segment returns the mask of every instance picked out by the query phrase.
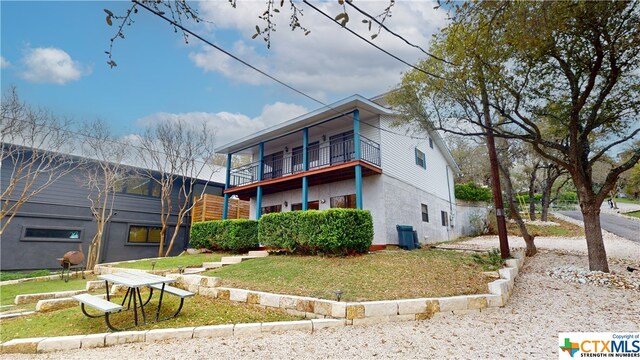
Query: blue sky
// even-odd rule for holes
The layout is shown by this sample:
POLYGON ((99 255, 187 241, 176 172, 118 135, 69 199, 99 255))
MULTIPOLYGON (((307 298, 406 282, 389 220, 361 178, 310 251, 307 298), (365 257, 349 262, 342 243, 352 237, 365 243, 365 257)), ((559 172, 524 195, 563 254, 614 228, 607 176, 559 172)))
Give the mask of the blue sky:
MULTIPOLYGON (((121 136, 138 132, 155 121, 179 116, 193 122, 209 122, 216 130, 219 145, 322 106, 258 74, 193 38, 187 45, 169 24, 142 9, 134 16, 135 24, 124 29, 125 38, 115 42, 114 59, 119 65, 111 70, 106 63, 109 40, 116 32, 117 20, 112 27, 106 25, 104 7, 120 15, 131 5, 128 1, 1 1, 0 5, 1 17, 1 82, 3 94, 11 86, 16 86, 22 99, 33 105, 47 107, 59 115, 82 121, 101 118, 110 123, 115 133, 121 136)), ((226 0, 193 3, 211 24, 187 24, 192 30, 292 86, 326 103, 330 103, 351 95, 375 96, 388 90, 399 81, 407 67, 356 38, 303 4, 299 4, 304 11, 301 23, 312 31, 309 36, 290 31, 288 5, 276 19, 277 27, 270 50, 260 39, 251 40, 265 1, 238 1, 238 8, 232 9, 226 0)), ((445 23, 445 15, 426 1, 400 1, 387 25, 410 40, 427 48, 429 36, 445 23)), ((420 52, 383 33, 374 42, 412 63, 423 57, 420 52)), ((358 5, 376 14, 385 7, 387 1, 357 1, 358 5)), ((334 17, 340 11, 337 1, 316 3, 334 17)), ((358 16, 351 10, 353 27, 366 36, 370 35, 358 16)))

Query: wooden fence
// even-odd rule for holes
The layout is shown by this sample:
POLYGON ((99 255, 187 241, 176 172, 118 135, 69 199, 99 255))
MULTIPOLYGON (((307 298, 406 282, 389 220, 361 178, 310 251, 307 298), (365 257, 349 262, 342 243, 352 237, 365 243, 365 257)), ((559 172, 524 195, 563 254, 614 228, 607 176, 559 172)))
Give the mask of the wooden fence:
MULTIPOLYGON (((224 197, 205 194, 199 202, 195 197, 194 200, 195 204, 192 210, 191 218, 193 223, 197 222, 222 219, 224 201, 224 197)), ((246 201, 235 198, 229 198, 227 219, 249 219, 249 201, 246 201)))

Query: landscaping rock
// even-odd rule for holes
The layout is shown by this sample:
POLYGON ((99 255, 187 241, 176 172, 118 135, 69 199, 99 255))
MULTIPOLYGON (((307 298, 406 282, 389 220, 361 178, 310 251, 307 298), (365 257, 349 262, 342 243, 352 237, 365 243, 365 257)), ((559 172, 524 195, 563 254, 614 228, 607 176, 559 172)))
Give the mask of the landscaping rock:
POLYGON ((81 349, 81 342, 85 335, 76 335, 74 336, 50 337, 45 339, 39 342, 37 346, 37 353, 43 353, 57 351, 70 350, 81 349))
POLYGON ((145 338, 145 342, 151 342, 167 340, 185 339, 189 339, 193 337, 195 327, 187 327, 185 328, 176 328, 156 329, 150 330, 146 333, 145 338))
POLYGON ((234 332, 234 327, 233 323, 228 325, 221 325, 203 326, 194 328, 193 333, 193 338, 208 337, 216 337, 233 336, 234 332))
POLYGON ((47 339, 46 337, 41 337, 37 338, 31 338, 15 339, 2 343, 1 348, 3 354, 22 353, 31 354, 35 354, 37 351, 37 346, 40 341, 47 339))
POLYGON ((37 312, 48 312, 61 309, 73 307, 78 305, 78 301, 71 298, 63 298, 59 299, 53 299, 41 300, 37 302, 36 309, 37 312))

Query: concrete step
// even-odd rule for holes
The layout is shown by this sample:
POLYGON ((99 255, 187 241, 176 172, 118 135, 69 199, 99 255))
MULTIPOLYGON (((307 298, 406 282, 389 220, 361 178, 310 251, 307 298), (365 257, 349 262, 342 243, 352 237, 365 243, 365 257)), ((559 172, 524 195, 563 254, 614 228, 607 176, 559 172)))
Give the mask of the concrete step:
POLYGON ((183 274, 194 274, 203 272, 207 270, 207 268, 203 267, 199 267, 201 268, 189 268, 185 269, 183 274))
POLYGON ((268 251, 249 251, 248 254, 248 256, 253 258, 258 257, 265 257, 269 255, 268 251))
POLYGON ((222 257, 221 262, 224 265, 235 264, 239 263, 243 261, 243 258, 239 256, 235 256, 233 257, 222 257))
POLYGON ((220 262, 206 262, 202 264, 202 266, 203 268, 208 269, 219 268, 223 266, 224 265, 220 262))

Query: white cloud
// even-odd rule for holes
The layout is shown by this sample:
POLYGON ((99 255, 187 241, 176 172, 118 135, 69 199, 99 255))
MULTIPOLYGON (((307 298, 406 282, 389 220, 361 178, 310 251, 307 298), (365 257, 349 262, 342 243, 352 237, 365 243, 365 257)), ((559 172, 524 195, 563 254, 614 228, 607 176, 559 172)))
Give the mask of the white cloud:
POLYGON ((278 102, 264 106, 260 115, 252 119, 244 114, 224 112, 213 113, 201 112, 194 112, 174 114, 175 113, 156 113, 140 119, 136 122, 138 126, 145 128, 155 123, 163 121, 173 121, 180 119, 196 126, 206 123, 216 132, 215 138, 216 146, 220 146, 229 142, 251 134, 262 129, 272 126, 308 112, 306 108, 298 105, 278 102))
POLYGON ((0 68, 2 68, 3 69, 8 67, 11 66, 11 63, 4 58, 3 56, 0 56, 0 68))
MULTIPOLYGON (((265 26, 257 17, 264 9, 264 2, 237 2, 237 8, 232 8, 224 1, 201 2, 201 15, 215 24, 211 29, 210 37, 215 38, 216 32, 225 29, 238 30, 244 39, 233 43, 232 53, 281 80, 303 91, 322 98, 328 93, 346 95, 356 93, 375 94, 383 92, 399 82, 402 73, 410 68, 359 39, 311 8, 301 3, 297 4, 305 11, 300 23, 312 31, 308 37, 299 31, 292 32, 288 27, 290 11, 286 7, 274 17, 278 30, 272 34, 271 50, 262 51, 266 46, 261 39, 250 40, 255 31, 255 25, 265 26)), ((400 1, 394 6, 392 16, 385 24, 391 29, 426 49, 431 35, 446 23, 446 16, 443 10, 435 10, 433 1, 400 1)), ((219 73, 236 81, 257 85, 274 82, 208 46, 204 46, 198 51, 191 52, 190 57, 195 65, 206 71, 219 73)), ((425 57, 423 53, 411 47, 383 30, 374 43, 410 63, 414 63, 425 57)), ((371 35, 366 25, 360 21, 365 18, 353 9, 348 9, 351 16, 349 26, 369 40, 371 35)), ((372 14, 379 14, 388 2, 378 1, 357 2, 359 7, 372 14)), ((342 11, 336 2, 322 2, 315 5, 332 17, 342 11)))
POLYGON ((21 75, 25 80, 36 83, 52 83, 62 85, 70 81, 74 81, 80 79, 83 75, 87 75, 91 73, 91 69, 82 65, 78 62, 73 60, 70 55, 63 50, 55 48, 35 48, 33 49, 28 49, 23 59, 23 63, 25 68, 21 75))

